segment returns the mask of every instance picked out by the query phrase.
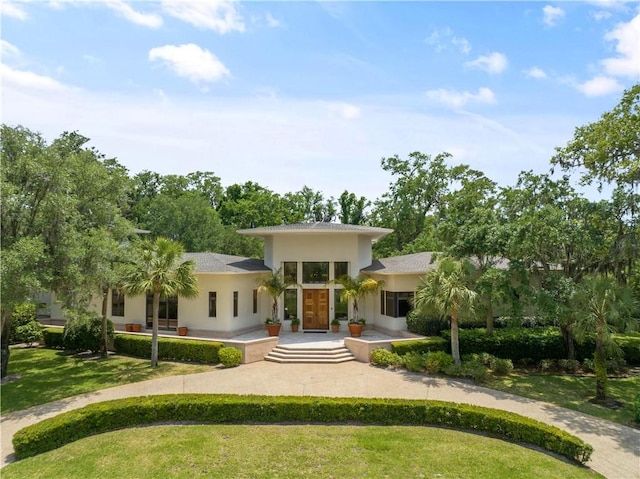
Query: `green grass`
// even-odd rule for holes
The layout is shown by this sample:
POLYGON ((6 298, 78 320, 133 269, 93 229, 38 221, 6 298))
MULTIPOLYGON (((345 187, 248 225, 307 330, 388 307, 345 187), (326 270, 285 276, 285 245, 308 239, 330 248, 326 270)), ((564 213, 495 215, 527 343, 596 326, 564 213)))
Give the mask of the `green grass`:
POLYGON ((120 385, 166 376, 196 373, 215 370, 213 366, 199 365, 162 361, 157 368, 150 368, 150 360, 121 356, 111 356, 107 359, 71 355, 62 351, 43 348, 21 348, 13 347, 11 351, 8 374, 21 376, 17 380, 1 386, 0 405, 2 414, 24 409, 37 405, 85 393, 120 385))
POLYGON ((629 426, 638 426, 634 421, 633 402, 635 396, 640 390, 640 375, 626 378, 610 378, 608 382, 610 396, 623 404, 619 409, 612 409, 589 401, 595 397, 595 377, 586 376, 533 374, 516 372, 504 377, 494 377, 485 385, 491 388, 541 401, 547 402, 594 416, 629 426))
POLYGON ((603 477, 588 469, 561 461, 546 454, 496 439, 449 430, 421 427, 369 426, 252 425, 248 426, 194 425, 190 426, 156 426, 123 430, 87 438, 47 453, 17 462, 2 469, 2 479, 23 478, 67 479, 92 477, 135 478, 302 478, 324 479, 349 477, 394 478, 399 477, 450 478, 471 477, 475 478, 510 479, 539 477, 586 478, 603 477))

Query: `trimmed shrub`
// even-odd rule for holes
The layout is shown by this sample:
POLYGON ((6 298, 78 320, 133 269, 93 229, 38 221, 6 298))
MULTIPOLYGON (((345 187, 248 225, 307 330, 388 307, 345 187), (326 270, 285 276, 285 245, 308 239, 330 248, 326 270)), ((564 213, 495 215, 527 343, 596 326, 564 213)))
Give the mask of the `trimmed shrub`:
POLYGON ((539 362, 538 369, 542 372, 544 372, 553 371, 557 369, 557 364, 555 360, 551 359, 544 359, 539 362))
POLYGON ((580 363, 578 360, 560 359, 558 362, 558 368, 567 373, 574 374, 580 369, 580 363))
POLYGON ((442 331, 450 329, 449 320, 438 318, 433 318, 421 315, 415 310, 411 310, 406 318, 407 328, 408 330, 413 333, 425 336, 439 336, 442 331))
POLYGON ((433 351, 441 351, 448 352, 449 347, 447 341, 439 336, 425 339, 406 341, 391 342, 392 351, 402 356, 410 352, 427 353, 433 351))
POLYGON ((506 375, 512 372, 514 366, 510 359, 496 358, 492 358, 489 365, 493 373, 499 375, 506 375))
POLYGON ((43 339, 44 343, 47 348, 58 349, 64 349, 64 344, 63 340, 64 336, 64 330, 61 328, 49 328, 51 327, 43 329, 43 339))
POLYGON ((509 412, 463 404, 424 400, 348 398, 288 397, 184 394, 137 397, 92 404, 79 409, 67 412, 22 429, 14 435, 13 441, 16 457, 22 459, 51 450, 88 436, 123 428, 162 422, 175 422, 196 421, 200 423, 333 423, 355 422, 365 424, 396 425, 430 425, 491 434, 511 441, 529 443, 582 463, 589 461, 593 448, 578 438, 553 426, 509 412))
POLYGON ((632 333, 630 334, 614 334, 613 337, 614 341, 619 345, 622 350, 624 358, 628 365, 635 366, 640 365, 640 333, 632 333))
POLYGON ((424 366, 427 372, 433 374, 437 374, 444 371, 453 364, 453 360, 452 356, 444 352, 440 351, 428 352, 424 362, 424 366))
MULTIPOLYGON (((159 360, 173 360, 213 364, 217 364, 220 362, 219 351, 224 345, 219 342, 185 339, 179 339, 158 337, 159 360)), ((151 337, 147 336, 120 334, 117 334, 114 339, 114 348, 117 353, 143 358, 151 358, 151 337)))
POLYGON ((218 354, 220 362, 225 368, 236 367, 240 365, 242 361, 242 350, 232 347, 222 347, 218 350, 218 354))
POLYGON ((14 339, 19 342, 25 343, 29 346, 42 340, 43 335, 42 332, 42 327, 40 323, 36 320, 20 326, 16 328, 16 333, 14 339))
POLYGON ((445 374, 454 377, 461 377, 470 379, 477 383, 485 382, 489 378, 489 373, 487 367, 477 360, 471 359, 473 360, 464 361, 461 365, 453 364, 445 370, 445 374))
POLYGON ((26 302, 16 306, 12 314, 10 328, 10 338, 12 342, 25 343, 29 346, 36 342, 39 342, 42 338, 42 327, 40 323, 37 319, 37 309, 35 303, 26 302))
MULTIPOLYGON (((86 351, 97 352, 101 350, 102 326, 102 319, 100 315, 94 312, 80 311, 69 311, 69 318, 64 326, 63 338, 64 348, 76 351, 86 351)), ((112 341, 114 334, 114 329, 112 320, 107 320, 107 335, 108 341, 112 341)))
POLYGON ((378 348, 371 351, 371 363, 374 365, 384 367, 394 367, 402 365, 402 359, 399 355, 388 350, 384 348, 378 348))
POLYGON ((425 372, 425 362, 427 355, 426 353, 421 353, 413 351, 406 354, 402 356, 402 364, 408 371, 413 372, 425 372))
POLYGON ((634 408, 635 420, 636 422, 640 423, 640 393, 637 393, 635 397, 634 404, 634 408))

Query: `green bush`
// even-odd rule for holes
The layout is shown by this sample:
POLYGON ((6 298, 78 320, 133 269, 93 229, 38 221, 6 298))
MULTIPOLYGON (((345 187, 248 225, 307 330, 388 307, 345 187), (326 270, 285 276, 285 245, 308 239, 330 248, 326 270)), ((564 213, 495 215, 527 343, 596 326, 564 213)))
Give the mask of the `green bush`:
POLYGON ((407 316, 406 321, 408 330, 413 333, 425 336, 439 336, 441 332, 450 328, 449 321, 441 318, 432 318, 420 314, 415 310, 411 310, 407 316))
MULTIPOLYGON (((173 360, 213 364, 217 364, 220 362, 219 351, 224 345, 220 342, 186 339, 179 339, 160 337, 158 340, 158 355, 160 360, 173 360)), ((143 358, 151 358, 151 337, 138 335, 117 334, 114 339, 114 348, 117 353, 143 358)))
MULTIPOLYGON (((613 337, 614 341, 619 345, 622 350, 624 358, 628 365, 635 366, 640 365, 640 333, 633 333, 631 334, 614 334, 613 337)), ((591 353, 593 353, 592 349, 591 353)))
POLYGON ((558 367, 563 371, 567 373, 574 374, 580 369, 580 362, 577 360, 564 359, 560 359, 558 362, 558 367))
POLYGON ((474 359, 463 361, 461 365, 453 364, 445 370, 445 374, 454 377, 468 378, 477 383, 483 383, 488 379, 489 375, 487 367, 479 361, 474 359))
POLYGON ((401 356, 402 364, 408 371, 415 372, 425 372, 425 361, 428 353, 421 353, 413 351, 401 356))
POLYGON ((402 363, 402 359, 399 355, 388 350, 384 348, 376 348, 371 353, 371 363, 377 366, 386 367, 392 366, 390 367, 400 366, 402 363))
POLYGON ((490 362, 490 367, 494 374, 501 375, 506 375, 512 372, 514 366, 510 359, 497 358, 493 358, 490 362))
POLYGON ((220 362, 225 368, 235 367, 239 366, 242 362, 242 350, 232 347, 222 347, 218 350, 218 354, 220 362))
POLYGON ((355 422, 365 424, 396 425, 432 425, 495 435, 516 442, 528 443, 583 463, 589 460, 593 448, 578 438, 553 426, 509 412, 462 404, 422 400, 349 398, 290 397, 183 394, 139 397, 97 403, 50 418, 22 429, 14 435, 13 442, 16 458, 22 459, 51 450, 88 436, 123 428, 155 423, 195 421, 199 423, 336 423, 355 422))
POLYGON ((442 351, 434 351, 428 353, 424 362, 424 366, 427 372, 433 374, 437 374, 444 371, 453 364, 453 360, 452 356, 442 351))
POLYGON ((36 320, 23 325, 17 327, 14 339, 19 342, 25 343, 29 346, 42 340, 43 335, 42 330, 42 325, 36 320))
POLYGON ((639 423, 640 423, 640 393, 639 393, 635 395, 634 405, 635 421, 639 423))
POLYGON ((10 327, 10 338, 12 342, 27 343, 29 346, 35 342, 39 342, 42 338, 42 325, 37 319, 37 309, 34 303, 26 302, 16 306, 12 313, 10 327))
MULTIPOLYGON (((102 317, 97 313, 85 311, 75 311, 68 312, 69 318, 64 326, 63 341, 65 349, 76 351, 86 351, 97 352, 101 350, 102 336, 102 317)), ((107 320, 107 335, 108 341, 112 341, 114 334, 114 329, 112 320, 107 320)))
POLYGON ((447 341, 440 337, 434 337, 425 339, 406 341, 391 342, 392 351, 402 356, 410 352, 427 353, 433 351, 441 351, 448 352, 449 347, 447 341))
POLYGON ((64 335, 63 333, 65 331, 61 328, 46 328, 42 331, 43 333, 43 338, 45 346, 49 348, 56 349, 64 349, 64 343, 63 341, 64 335))
POLYGON ((557 369, 557 363, 555 360, 551 359, 544 359, 539 362, 538 368, 541 372, 545 372, 554 371, 557 369))

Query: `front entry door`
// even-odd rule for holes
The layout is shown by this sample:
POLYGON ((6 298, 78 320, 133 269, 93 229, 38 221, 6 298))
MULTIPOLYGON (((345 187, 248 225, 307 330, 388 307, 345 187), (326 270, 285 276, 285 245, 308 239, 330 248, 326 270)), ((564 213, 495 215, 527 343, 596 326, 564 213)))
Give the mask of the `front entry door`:
POLYGON ((329 330, 329 290, 325 289, 305 289, 303 293, 304 302, 303 307, 304 314, 303 321, 303 329, 329 330))

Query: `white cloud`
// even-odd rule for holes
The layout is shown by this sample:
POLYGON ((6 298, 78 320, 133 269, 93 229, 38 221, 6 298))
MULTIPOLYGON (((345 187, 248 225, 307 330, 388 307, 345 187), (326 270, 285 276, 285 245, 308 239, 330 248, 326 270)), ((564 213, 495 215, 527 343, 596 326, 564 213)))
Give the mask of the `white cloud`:
POLYGON ((605 35, 605 40, 610 41, 617 41, 616 50, 619 56, 612 58, 601 60, 607 74, 615 76, 625 76, 637 79, 640 75, 640 13, 627 23, 620 23, 610 32, 605 35))
POLYGON ((17 2, 13 2, 8 0, 0 1, 0 16, 9 16, 21 20, 26 20, 28 16, 22 5, 17 2))
POLYGON ((475 60, 464 63, 466 66, 483 70, 491 74, 499 74, 506 70, 508 63, 507 57, 503 54, 498 52, 494 52, 489 55, 479 57, 475 60))
POLYGON ((135 10, 128 4, 121 0, 106 0, 105 3, 108 7, 117 12, 130 22, 140 25, 152 28, 159 28, 163 23, 162 19, 159 15, 150 13, 142 13, 135 10))
POLYGON ((610 18, 612 15, 610 12, 602 10, 603 11, 590 12, 590 16, 597 21, 598 21, 610 18))
POLYGON ((9 42, 5 40, 0 40, 0 52, 2 57, 16 57, 20 55, 20 50, 15 46, 9 42))
POLYGON ((164 12, 183 21, 191 24, 197 27, 212 30, 218 33, 223 34, 233 31, 244 32, 245 28, 243 19, 236 7, 236 3, 228 0, 210 0, 206 2, 185 0, 179 1, 173 0, 169 1, 166 0, 162 2, 162 7, 164 12))
POLYGON ((14 69, 0 63, 0 76, 2 77, 3 87, 10 85, 18 89, 28 89, 54 91, 59 91, 69 89, 65 85, 50 77, 37 74, 32 72, 14 69))
POLYGON ((495 103, 495 94, 488 88, 482 87, 474 94, 466 91, 462 92, 454 90, 440 89, 427 91, 427 96, 428 98, 453 108, 461 108, 470 102, 481 103, 495 103))
POLYGON ((350 120, 360 118, 361 114, 360 110, 357 106, 350 104, 338 104, 336 105, 331 105, 330 110, 345 119, 349 119, 350 120))
POLYGON ((453 45, 457 46, 462 53, 467 54, 471 51, 471 46, 467 39, 463 37, 454 37, 452 40, 453 45))
POLYGON ((230 75, 229 71, 221 61, 212 53, 194 44, 185 44, 181 45, 168 45, 154 48, 149 51, 148 58, 151 61, 159 60, 172 70, 179 76, 186 78, 195 83, 208 82, 213 82, 230 75))
POLYGON ((559 7, 555 7, 550 5, 546 5, 543 9, 543 21, 546 25, 551 27, 555 26, 560 19, 564 17, 565 13, 563 9, 559 7))
POLYGON ((445 28, 433 30, 429 36, 426 40, 426 43, 433 46, 438 53, 445 49, 445 45, 444 42, 448 40, 452 33, 451 29, 449 27, 445 27, 445 28))
POLYGON ((267 12, 266 16, 265 17, 267 24, 270 27, 279 27, 282 25, 281 21, 272 16, 270 12, 267 12))
POLYGON ((583 83, 573 83, 574 87, 588 97, 599 96, 605 95, 623 90, 623 87, 618 81, 613 78, 604 76, 597 76, 590 80, 583 83))
POLYGON ((541 79, 547 78, 547 74, 541 69, 538 67, 533 67, 523 73, 527 76, 532 78, 541 79))

